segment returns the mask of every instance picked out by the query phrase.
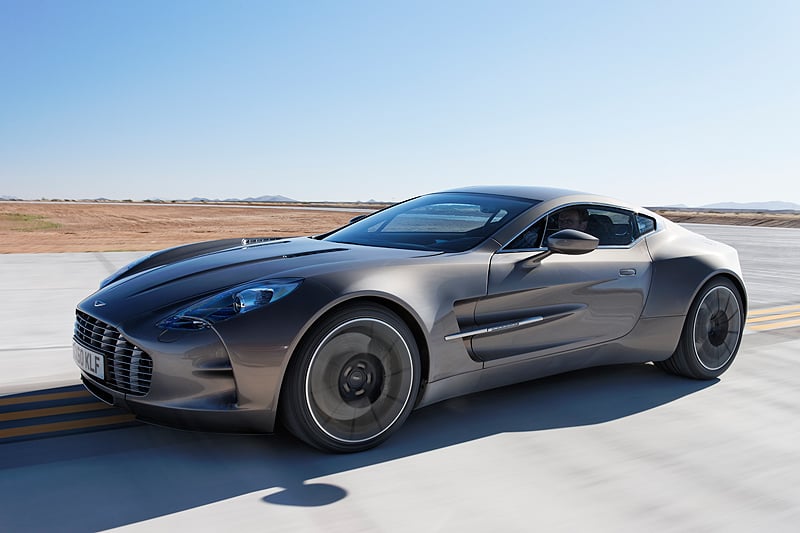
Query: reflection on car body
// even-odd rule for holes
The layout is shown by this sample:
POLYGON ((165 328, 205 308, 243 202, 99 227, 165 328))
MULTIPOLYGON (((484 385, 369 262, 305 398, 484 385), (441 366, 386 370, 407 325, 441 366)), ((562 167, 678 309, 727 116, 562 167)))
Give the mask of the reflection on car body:
POLYGON ((103 282, 99 291, 78 305, 74 338, 76 358, 86 387, 101 399, 130 410, 142 420, 184 428, 244 432, 272 433, 279 418, 293 435, 322 450, 341 452, 360 451, 379 444, 399 428, 413 409, 455 396, 589 366, 652 361, 669 372, 697 379, 716 378, 731 365, 740 344, 747 301, 737 254, 731 247, 705 239, 649 211, 607 197, 547 188, 494 186, 466 188, 421 196, 353 221, 345 227, 314 237, 275 239, 231 239, 192 244, 158 252, 129 265, 103 282), (559 228, 558 217, 567 210, 579 210, 586 215, 585 231, 559 228))

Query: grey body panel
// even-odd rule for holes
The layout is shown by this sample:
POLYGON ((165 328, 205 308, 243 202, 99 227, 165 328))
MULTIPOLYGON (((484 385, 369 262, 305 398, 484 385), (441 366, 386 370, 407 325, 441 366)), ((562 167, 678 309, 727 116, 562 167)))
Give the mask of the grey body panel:
POLYGON ((716 274, 729 276, 745 290, 735 250, 687 231, 646 210, 600 196, 544 188, 492 187, 458 189, 465 192, 512 196, 540 201, 474 248, 458 254, 345 244, 304 237, 244 245, 237 239, 194 244, 154 254, 111 277, 105 286, 79 304, 78 309, 111 325, 153 358, 153 388, 144 396, 121 395, 85 373, 86 386, 104 400, 124 406, 145 420, 180 427, 245 432, 271 432, 274 427, 283 381, 289 362, 315 324, 334 310, 364 299, 380 303, 396 312, 413 330, 423 358, 423 382, 416 405, 423 406, 454 396, 589 366, 668 359, 676 347, 690 303, 705 282, 716 274), (621 247, 603 247, 581 256, 553 254, 534 264, 529 261, 546 250, 506 252, 503 247, 528 226, 564 205, 608 205, 647 215, 657 222, 655 231, 621 247), (157 327, 157 323, 193 301, 254 279, 302 277, 302 283, 290 296, 239 319, 222 322, 202 331, 173 332, 157 327))
POLYGON ((521 357, 538 357, 609 341, 621 337, 631 331, 642 313, 650 285, 650 258, 645 242, 641 241, 632 247, 624 249, 600 249, 582 256, 554 255, 531 267, 525 266, 525 253, 497 253, 492 261, 487 296, 477 304, 475 321, 479 324, 501 322, 530 317, 542 317, 543 321, 533 323, 526 327, 473 338, 471 348, 476 357, 484 361, 521 357))

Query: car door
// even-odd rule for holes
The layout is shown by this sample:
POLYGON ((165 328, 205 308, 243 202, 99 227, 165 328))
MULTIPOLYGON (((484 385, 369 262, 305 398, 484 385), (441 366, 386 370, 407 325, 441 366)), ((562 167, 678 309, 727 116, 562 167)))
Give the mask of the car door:
POLYGON ((551 254, 538 261, 536 255, 545 254, 546 237, 559 229, 556 225, 558 212, 553 213, 538 222, 492 257, 489 271, 487 295, 476 304, 475 322, 485 333, 471 337, 471 349, 474 357, 487 363, 540 357, 609 341, 624 336, 634 327, 644 307, 651 279, 651 259, 644 239, 637 239, 638 232, 633 213, 614 208, 586 206, 589 218, 595 221, 583 229, 600 239, 597 249, 582 255, 551 254), (524 248, 534 243, 540 244, 538 249, 524 248))

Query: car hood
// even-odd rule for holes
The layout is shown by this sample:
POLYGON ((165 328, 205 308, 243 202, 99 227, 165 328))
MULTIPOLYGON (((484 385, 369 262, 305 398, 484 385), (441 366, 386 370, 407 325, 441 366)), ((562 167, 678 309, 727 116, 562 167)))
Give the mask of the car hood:
POLYGON ((337 269, 364 268, 371 264, 395 264, 399 261, 438 254, 438 252, 370 247, 329 242, 306 237, 253 242, 241 241, 235 246, 228 240, 220 250, 220 245, 195 246, 201 251, 187 257, 184 252, 178 259, 142 270, 140 266, 135 267, 136 273, 119 277, 83 301, 78 307, 91 314, 99 314, 109 322, 118 323, 134 314, 163 314, 209 295, 250 281, 267 278, 298 277, 302 278, 337 269))

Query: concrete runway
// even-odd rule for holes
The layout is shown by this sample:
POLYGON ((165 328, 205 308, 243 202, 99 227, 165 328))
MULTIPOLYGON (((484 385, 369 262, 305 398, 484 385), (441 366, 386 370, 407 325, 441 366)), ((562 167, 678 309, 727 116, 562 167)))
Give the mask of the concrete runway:
POLYGON ((141 252, 118 253, 9 254, 0 256, 0 297, 4 303, 0 308, 0 368, 0 395, 31 390, 31 386, 54 386, 77 383, 80 375, 71 359, 71 342, 76 304, 97 289, 101 280, 145 253, 141 252))
MULTIPOLYGON (((693 230, 738 247, 754 310, 765 310, 745 337, 736 362, 718 381, 700 382, 668 376, 650 365, 629 365, 586 370, 451 400, 414 412, 404 427, 383 446, 360 455, 336 456, 319 454, 286 436, 235 436, 180 432, 117 420, 115 428, 91 432, 79 429, 40 438, 18 438, 0 444, 0 531, 174 530, 365 531, 644 531, 796 531, 800 515, 800 375, 796 364, 800 347, 800 230, 691 225, 693 230)), ((77 371, 72 364, 70 346, 74 304, 92 291, 103 278, 141 253, 0 255, 0 294, 5 304, 0 310, 0 422, 4 419, 2 402, 19 401, 18 393, 30 393, 31 404, 44 414, 48 397, 70 397, 80 407, 77 371)))

